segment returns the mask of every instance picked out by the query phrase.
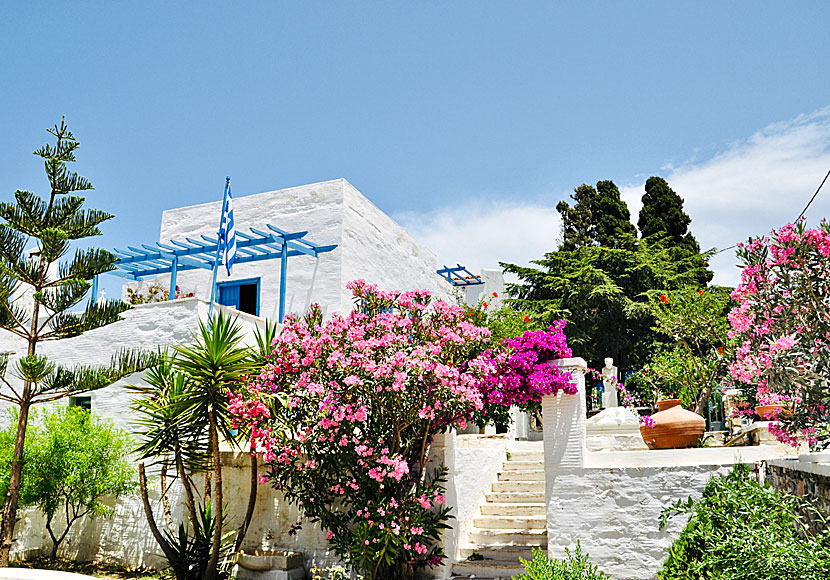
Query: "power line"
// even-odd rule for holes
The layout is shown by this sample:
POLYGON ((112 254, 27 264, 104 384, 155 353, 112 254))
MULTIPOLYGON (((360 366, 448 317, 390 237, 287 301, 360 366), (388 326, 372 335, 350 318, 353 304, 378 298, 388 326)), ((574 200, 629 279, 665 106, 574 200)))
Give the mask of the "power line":
MULTIPOLYGON (((797 221, 802 218, 815 199, 830 176, 830 171, 829 169, 824 178, 808 202, 795 221, 797 221)), ((732 249, 737 247, 737 243, 730 246, 719 250, 714 253, 716 255, 728 250, 732 249)))
POLYGON ((796 220, 801 219, 804 215, 820 191, 830 175, 830 169, 825 176, 821 183, 807 204, 801 212, 796 220))

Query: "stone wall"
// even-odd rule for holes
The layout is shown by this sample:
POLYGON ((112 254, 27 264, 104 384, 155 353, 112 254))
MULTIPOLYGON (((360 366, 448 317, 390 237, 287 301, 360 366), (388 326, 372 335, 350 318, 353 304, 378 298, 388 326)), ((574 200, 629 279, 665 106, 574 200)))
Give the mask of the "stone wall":
MULTIPOLYGON (((779 459, 767 462, 765 468, 766 481, 776 488, 805 499, 822 513, 825 518, 830 518, 830 462, 807 461, 796 459, 779 459)), ((822 529, 826 527, 816 515, 807 510, 803 513, 813 524, 816 529, 822 529)))

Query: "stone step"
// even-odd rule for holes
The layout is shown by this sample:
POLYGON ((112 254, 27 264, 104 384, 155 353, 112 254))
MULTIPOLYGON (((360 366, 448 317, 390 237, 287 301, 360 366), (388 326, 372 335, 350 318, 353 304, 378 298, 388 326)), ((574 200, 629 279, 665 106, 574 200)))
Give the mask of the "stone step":
POLYGON ((498 481, 545 481, 545 471, 542 469, 533 470, 527 469, 528 470, 507 471, 503 471, 498 474, 498 481))
POLYGON ((532 559, 532 549, 537 548, 546 551, 548 547, 541 545, 537 546, 525 545, 499 545, 475 546, 474 545, 459 548, 460 557, 465 560, 474 554, 476 554, 486 559, 504 561, 513 561, 518 562, 520 558, 527 560, 532 559))
POLYGON ((546 512, 545 506, 543 500, 535 503, 525 503, 489 502, 485 503, 480 506, 481 514, 485 516, 545 516, 546 512))
POLYGON ((544 460, 523 461, 513 460, 503 462, 502 471, 516 471, 528 469, 544 469, 544 460))
POLYGON ((509 452, 508 461, 537 461, 544 460, 544 454, 541 449, 537 451, 533 450, 521 451, 513 451, 509 452))
POLYGON ((524 573, 525 569, 518 561, 512 562, 506 562, 487 560, 481 560, 477 561, 463 561, 452 564, 452 575, 470 578, 474 578, 479 580, 485 577, 508 579, 524 573))
POLYGON ((537 546, 547 544, 547 532, 546 528, 529 530, 524 528, 518 529, 477 529, 473 528, 469 534, 470 541, 476 544, 491 545, 537 546))
POLYGON ((540 492, 485 492, 485 498, 488 503, 511 503, 534 504, 541 504, 543 507, 545 503, 545 494, 543 490, 540 492))
POLYGON ((480 530, 513 529, 536 530, 541 530, 546 529, 546 515, 523 516, 511 515, 497 516, 484 516, 474 518, 473 525, 480 530))
POLYGON ((544 493, 545 489, 545 481, 497 481, 492 484, 492 492, 535 493, 544 493))

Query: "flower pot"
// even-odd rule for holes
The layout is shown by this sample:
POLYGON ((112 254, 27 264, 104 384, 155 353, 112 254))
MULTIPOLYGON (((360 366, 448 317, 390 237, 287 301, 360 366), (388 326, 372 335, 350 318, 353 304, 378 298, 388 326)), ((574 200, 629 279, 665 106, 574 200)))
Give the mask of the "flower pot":
POLYGON ((781 414, 787 414, 791 412, 790 408, 783 404, 770 404, 766 405, 760 405, 755 408, 755 412, 761 419, 769 421, 774 420, 781 414))
POLYGON ((682 408, 678 399, 657 401, 659 411, 651 416, 653 426, 640 425, 640 431, 644 441, 650 449, 669 449, 691 447, 697 444, 705 432, 706 422, 702 416, 682 408))

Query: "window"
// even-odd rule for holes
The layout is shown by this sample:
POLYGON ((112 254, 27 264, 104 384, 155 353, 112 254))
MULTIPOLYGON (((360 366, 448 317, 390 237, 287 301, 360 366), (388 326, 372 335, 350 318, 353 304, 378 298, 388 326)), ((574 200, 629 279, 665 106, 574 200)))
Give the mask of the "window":
POLYGON ((259 292, 260 278, 255 278, 251 279, 239 280, 227 282, 223 282, 218 285, 219 293, 217 302, 222 305, 229 306, 243 312, 255 315, 259 315, 259 292))
POLYGON ((69 396, 69 406, 74 406, 83 408, 88 411, 91 411, 91 396, 69 396))

